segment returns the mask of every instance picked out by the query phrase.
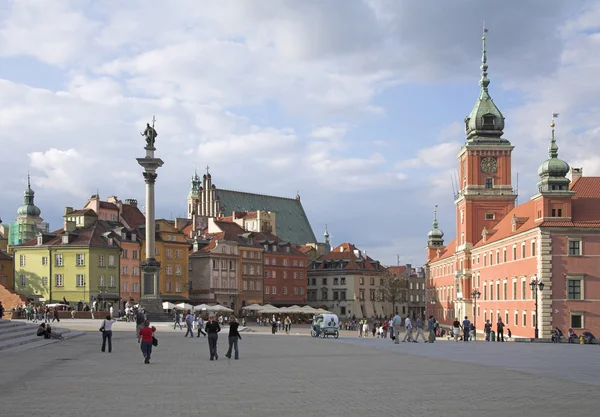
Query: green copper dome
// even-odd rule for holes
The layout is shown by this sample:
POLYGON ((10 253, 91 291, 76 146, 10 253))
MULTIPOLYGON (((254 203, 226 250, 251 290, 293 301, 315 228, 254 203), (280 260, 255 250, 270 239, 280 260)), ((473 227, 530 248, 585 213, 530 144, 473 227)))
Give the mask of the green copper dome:
POLYGON ((34 204, 34 192, 30 186, 30 179, 28 175, 28 187, 24 193, 24 204, 18 208, 17 213, 19 217, 37 217, 41 214, 41 210, 34 204))
POLYGON ((438 226, 437 215, 437 210, 434 210, 434 218, 432 226, 432 230, 429 231, 428 236, 428 246, 443 246, 443 239, 444 233, 440 230, 438 226))
POLYGON ((555 140, 553 131, 551 143, 549 149, 549 159, 548 159, 542 163, 538 170, 538 175, 541 177, 565 177, 569 173, 570 169, 569 165, 564 161, 558 158, 558 147, 555 140))
POLYGON ((484 28, 483 38, 482 36, 483 47, 481 71, 480 88, 480 94, 469 116, 465 117, 465 128, 467 136, 467 140, 474 141, 479 141, 492 140, 495 142, 508 142, 501 138, 505 124, 503 115, 490 96, 488 88, 490 81, 488 77, 488 70, 486 48, 486 35, 487 29, 484 28))

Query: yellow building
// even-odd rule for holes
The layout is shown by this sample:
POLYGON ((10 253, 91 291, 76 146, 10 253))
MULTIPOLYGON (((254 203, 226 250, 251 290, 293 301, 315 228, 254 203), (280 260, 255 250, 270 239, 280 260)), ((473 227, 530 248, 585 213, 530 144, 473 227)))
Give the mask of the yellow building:
MULTIPOLYGON (((157 219, 156 224, 155 259, 161 263, 160 272, 160 285, 161 297, 163 301, 178 302, 185 302, 189 301, 189 280, 188 265, 190 245, 187 240, 185 234, 176 228, 173 221, 169 221, 164 219, 157 219)), ((145 239, 142 248, 142 254, 145 254, 145 239)))
POLYGON ((86 303, 90 305, 93 300, 98 300, 100 306, 106 308, 110 305, 118 306, 119 296, 119 247, 113 238, 109 237, 110 231, 99 222, 87 217, 77 224, 65 218, 65 227, 56 233, 41 233, 34 239, 14 247, 15 271, 15 291, 37 301, 56 302, 66 300, 73 305, 86 303))

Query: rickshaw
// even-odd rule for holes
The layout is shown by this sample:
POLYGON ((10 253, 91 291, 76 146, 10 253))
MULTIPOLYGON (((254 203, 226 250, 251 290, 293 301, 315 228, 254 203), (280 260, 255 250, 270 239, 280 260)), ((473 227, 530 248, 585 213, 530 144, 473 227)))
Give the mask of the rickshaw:
POLYGON ((337 315, 333 314, 319 314, 314 316, 311 328, 311 337, 320 337, 324 338, 330 335, 337 339, 339 336, 339 319, 337 315))

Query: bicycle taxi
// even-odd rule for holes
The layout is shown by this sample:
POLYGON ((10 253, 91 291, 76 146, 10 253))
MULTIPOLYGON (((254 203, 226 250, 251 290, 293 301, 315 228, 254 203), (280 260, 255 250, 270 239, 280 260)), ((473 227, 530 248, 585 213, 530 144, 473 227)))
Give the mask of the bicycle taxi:
POLYGON ((319 314, 314 316, 311 328, 311 337, 320 337, 324 338, 330 336, 330 335, 337 339, 339 336, 339 319, 337 315, 333 314, 319 314))

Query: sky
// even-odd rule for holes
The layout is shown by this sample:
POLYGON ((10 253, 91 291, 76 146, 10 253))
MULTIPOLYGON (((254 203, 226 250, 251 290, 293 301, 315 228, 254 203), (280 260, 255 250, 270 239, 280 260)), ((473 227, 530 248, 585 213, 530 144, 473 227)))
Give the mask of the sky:
POLYGON ((37 204, 53 230, 61 227, 64 206, 83 207, 92 194, 134 198, 144 205, 144 180, 135 158, 144 156, 144 138, 139 135, 155 114, 157 156, 164 160, 156 183, 157 217, 185 217, 191 174, 208 165, 216 187, 294 198, 297 191, 317 237, 321 239, 327 224, 333 246, 348 241, 385 264, 422 264, 435 204, 447 243, 454 237, 455 213, 451 176, 458 171, 457 154, 464 141, 463 119, 469 114, 479 93, 482 24, 486 21, 490 92, 506 119, 505 137, 513 143, 513 186, 518 172, 519 202, 527 201, 535 192, 538 166, 547 158, 552 113, 559 113, 556 130, 560 156, 572 166, 584 167, 584 175, 600 175, 600 82, 600 1, 523 0, 506 5, 490 0, 423 1, 405 0, 230 0, 226 1, 90 0, 0 1, 0 144, 2 148, 0 218, 6 223, 14 220, 30 173, 37 204))

